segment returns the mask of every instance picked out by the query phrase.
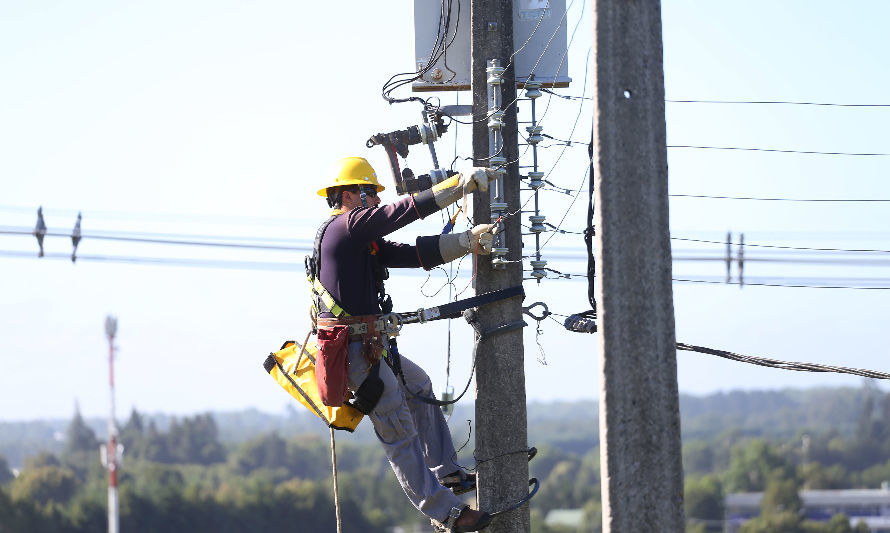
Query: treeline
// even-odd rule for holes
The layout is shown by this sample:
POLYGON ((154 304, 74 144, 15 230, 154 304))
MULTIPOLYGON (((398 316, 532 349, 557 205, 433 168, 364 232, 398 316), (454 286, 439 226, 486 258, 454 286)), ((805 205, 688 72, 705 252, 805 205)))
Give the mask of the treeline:
MULTIPOLYGON (((122 530, 140 532, 256 531, 277 528, 322 531, 335 531, 329 441, 314 435, 285 438, 272 431, 238 444, 221 444, 213 417, 206 414, 171 421, 164 432, 134 411, 119 432, 125 451, 119 478, 120 517, 122 530)), ((30 457, 16 478, 4 460, 0 459, 0 533, 41 531, 65 533, 95 531, 105 529, 107 473, 100 463, 99 440, 80 415, 76 413, 65 432, 64 446, 58 455, 44 451, 30 457)), ((355 445, 345 436, 338 441, 338 469, 344 531, 383 532, 396 525, 423 527, 429 521, 408 503, 377 443, 355 445)), ((592 523, 599 524, 599 449, 588 445, 583 455, 544 444, 531 465, 532 474, 538 476, 544 487, 534 501, 532 516, 534 531, 549 532, 542 522, 546 512, 554 508, 585 507, 592 523)), ((474 459, 468 449, 457 460, 471 469, 474 459)), ((571 437, 569 448, 577 447, 577 437, 571 437)))
MULTIPOLYGON (((868 383, 858 389, 734 393, 706 398, 683 397, 683 460, 686 477, 686 514, 691 532, 722 531, 726 493, 764 491, 762 515, 744 527, 746 532, 819 532, 842 533, 854 531, 841 515, 828 524, 808 522, 799 515, 801 489, 876 488, 890 479, 890 396, 868 383)), ((221 431, 219 417, 207 414, 163 420, 163 425, 134 411, 119 432, 126 451, 119 479, 121 524, 124 531, 247 531, 277 528, 334 532, 330 449, 325 427, 310 417, 320 429, 304 435, 282 434, 274 429, 232 440, 220 436, 236 432, 231 425, 221 431)), ((107 473, 100 463, 96 432, 77 413, 67 426, 60 446, 52 451, 33 452, 14 477, 7 462, 0 456, 0 533, 34 531, 65 532, 105 530, 107 473)), ((541 481, 541 489, 531 504, 532 530, 539 533, 597 532, 601 518, 596 406, 593 401, 529 406, 529 442, 540 450, 529 471, 541 481), (543 522, 549 510, 584 509, 581 529, 549 527, 543 522)), ((382 532, 396 525, 422 526, 427 520, 407 502, 378 444, 364 436, 339 433, 337 445, 340 493, 345 531, 382 532)), ((467 468, 475 465, 468 425, 460 420, 473 414, 465 409, 456 411, 450 420, 456 443, 470 442, 458 458, 467 468)), ((373 435, 370 424, 364 421, 359 430, 373 435)))
MULTIPOLYGON (((722 531, 725 494, 739 492, 764 492, 760 516, 743 527, 743 533, 800 533, 819 532, 840 533, 869 530, 863 524, 857 529, 851 528, 847 517, 838 515, 828 524, 808 521, 801 516, 800 491, 863 488, 878 489, 886 481, 890 481, 890 394, 885 394, 867 381, 862 389, 846 396, 847 405, 857 405, 858 412, 846 414, 845 431, 820 423, 798 424, 792 435, 787 434, 788 427, 793 427, 791 421, 783 428, 766 428, 757 436, 750 436, 750 430, 728 429, 713 437, 684 439, 683 462, 686 479, 686 514, 691 526, 689 530, 697 532, 722 531)), ((821 407, 827 412, 838 412, 838 404, 821 407)))
MULTIPOLYGON (((164 433, 151 425, 142 428, 140 415, 134 412, 119 434, 126 451, 119 477, 120 529, 130 532, 230 532, 283 530, 336 531, 329 473, 330 458, 326 443, 314 438, 286 441, 272 433, 227 450, 218 440, 215 423, 209 414, 174 421, 164 433)), ((29 458, 17 477, 13 476, 5 460, 0 461, 0 533, 26 532, 69 533, 107 530, 107 474, 100 462, 99 441, 77 413, 66 431, 64 448, 58 456, 44 451, 29 458)), ((341 491, 343 531, 382 533, 394 518, 382 511, 372 512, 356 499, 357 489, 365 488, 356 484, 341 491)), ((340 482, 350 486, 350 476, 363 480, 374 469, 376 479, 384 470, 362 464, 360 459, 345 460, 347 475, 340 482)), ((383 487, 374 491, 374 501, 385 503, 387 495, 394 496, 383 487)))

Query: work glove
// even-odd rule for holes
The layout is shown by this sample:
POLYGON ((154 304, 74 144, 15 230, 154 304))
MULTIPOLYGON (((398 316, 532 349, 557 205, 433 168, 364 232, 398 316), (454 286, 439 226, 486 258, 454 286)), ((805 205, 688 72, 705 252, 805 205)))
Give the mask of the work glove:
POLYGON ((496 178, 495 170, 487 167, 474 167, 466 171, 460 173, 459 181, 464 195, 470 194, 476 190, 487 191, 489 182, 496 178))
POLYGON ((471 252, 486 255, 490 255, 493 239, 493 235, 492 230, 497 228, 492 224, 479 224, 470 229, 460 233, 443 235, 439 236, 439 250, 444 263, 450 262, 471 252))
POLYGON ((496 226, 492 224, 479 224, 460 235, 466 238, 466 247, 469 252, 476 253, 483 255, 489 255, 491 251, 494 230, 496 230, 496 226))

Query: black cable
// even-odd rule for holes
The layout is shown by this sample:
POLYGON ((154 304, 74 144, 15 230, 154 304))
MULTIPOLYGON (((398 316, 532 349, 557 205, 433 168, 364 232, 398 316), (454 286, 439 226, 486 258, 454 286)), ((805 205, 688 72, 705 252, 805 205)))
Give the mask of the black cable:
MULTIPOLYGON (((744 281, 744 286, 780 287, 793 288, 837 289, 862 290, 890 290, 890 286, 859 286, 837 285, 829 285, 825 284, 821 285, 807 284, 790 284, 751 282, 747 277, 744 281)), ((717 280, 685 279, 673 278, 672 281, 677 282, 708 284, 735 285, 738 283, 732 283, 728 284, 724 281, 717 280)), ((884 280, 889 283, 890 280, 884 280)))
MULTIPOLYGON (((308 252, 312 250, 311 245, 300 246, 264 245, 256 244, 216 242, 189 240, 153 238, 104 234, 96 234, 86 233, 81 235, 81 239, 88 240, 92 239, 131 242, 139 242, 157 244, 200 246, 232 248, 240 248, 265 250, 308 252)), ((0 228, 0 234, 17 235, 33 235, 34 231, 30 229, 0 228)), ((72 238, 71 233, 48 232, 44 236, 72 238)))
POLYGON ((696 145, 667 145, 667 148, 678 149, 693 149, 716 150, 745 151, 805 154, 827 155, 848 156, 890 156, 890 153, 862 153, 840 152, 807 151, 801 150, 774 149, 764 148, 734 147, 700 146, 696 145))
MULTIPOLYGON (((668 103, 694 103, 717 104, 756 104, 760 105, 764 104, 787 105, 822 106, 845 107, 876 108, 890 108, 890 104, 858 104, 828 103, 797 101, 752 101, 730 100, 703 100, 681 99, 665 99, 664 101, 668 103)), ((548 92, 560 98, 574 100, 584 99, 593 100, 591 97, 582 97, 570 95, 561 95, 547 89, 542 89, 542 91, 548 92)))
POLYGON ((875 379, 890 379, 890 374, 878 371, 802 362, 788 362, 772 359, 744 355, 717 349, 685 344, 677 342, 677 349, 714 355, 736 361, 763 366, 788 370, 820 373, 827 372, 849 374, 875 379))
POLYGON ((689 100, 665 99, 665 102, 672 103, 693 103, 716 104, 731 104, 786 105, 820 106, 843 107, 878 108, 890 108, 890 104, 856 104, 834 103, 809 102, 803 101, 751 101, 729 100, 689 100))
MULTIPOLYGON (((781 249, 808 251, 843 252, 872 253, 890 253, 890 250, 878 249, 849 249, 827 248, 794 247, 790 246, 772 245, 763 244, 745 243, 744 247, 753 247, 781 249)), ((720 241, 697 239, 672 237, 671 240, 712 244, 724 245, 728 244, 724 241, 720 241)), ((729 243, 735 245, 740 243, 729 243)))
POLYGON ((890 199, 833 199, 823 198, 819 199, 809 198, 783 198, 761 197, 747 197, 725 196, 699 195, 687 194, 669 194, 670 197, 682 197, 689 198, 712 199, 744 200, 763 201, 803 202, 875 202, 879 203, 884 202, 890 202, 890 199))

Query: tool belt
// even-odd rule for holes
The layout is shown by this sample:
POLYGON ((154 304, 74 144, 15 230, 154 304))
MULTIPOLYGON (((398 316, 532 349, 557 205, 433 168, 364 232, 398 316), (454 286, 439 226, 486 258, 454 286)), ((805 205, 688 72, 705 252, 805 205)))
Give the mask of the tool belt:
POLYGON ((388 320, 377 315, 361 315, 357 316, 345 316, 328 318, 318 317, 317 324, 320 336, 323 330, 336 330, 342 328, 347 329, 348 342, 363 342, 362 354, 370 365, 376 364, 384 353, 384 347, 383 340, 387 333, 391 331, 391 325, 388 320))

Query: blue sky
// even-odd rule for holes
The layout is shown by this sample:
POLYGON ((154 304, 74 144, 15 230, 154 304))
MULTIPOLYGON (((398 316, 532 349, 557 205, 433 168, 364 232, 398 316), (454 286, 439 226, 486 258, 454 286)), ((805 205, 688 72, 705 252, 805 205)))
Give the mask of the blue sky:
MULTIPOLYGON (((386 185, 390 180, 383 151, 363 146, 370 134, 404 127, 420 119, 416 104, 389 105, 380 98, 380 87, 390 75, 414 68, 412 4, 345 3, 336 13, 322 4, 159 1, 145 6, 96 1, 85 4, 42 1, 0 5, 0 227, 32 227, 41 204, 50 230, 68 231, 82 210, 84 233, 111 231, 309 240, 327 210, 316 193, 331 162, 347 154, 368 156, 386 185)), ((69 416, 77 400, 86 416, 106 413, 108 401, 104 320, 109 312, 119 317, 117 373, 119 417, 131 409, 180 413, 253 407, 279 413, 290 400, 261 369, 262 359, 285 339, 303 338, 307 323, 301 253, 168 246, 83 239, 79 254, 294 263, 294 272, 0 257, 0 420, 69 416)), ((885 2, 667 2, 663 6, 666 96, 670 100, 769 100, 887 104, 889 38, 883 25, 890 12, 885 2)), ((886 291, 674 284, 677 340, 774 358, 886 370, 886 291)), ((670 192, 676 194, 805 198, 890 198, 890 156, 835 156, 669 148, 670 192)), ((667 104, 668 144, 861 153, 890 153, 886 127, 890 109, 773 105, 667 104)), ((744 232, 746 242, 807 247, 890 249, 890 205, 883 203, 796 203, 673 198, 670 203, 673 237, 718 240, 744 232)), ((598 355, 594 336, 567 333, 554 321, 544 321, 539 338, 548 365, 541 364, 533 321, 525 337, 528 399, 534 401, 597 397, 598 355)), ((683 352, 677 354, 680 391, 699 394, 732 389, 858 385, 861 378, 771 370, 683 352)), ((746 278, 888 278, 885 266, 747 262, 746 278)), ((406 327, 400 346, 429 370, 437 390, 445 383, 445 323, 406 327)), ((447 300, 443 274, 396 273, 389 286, 399 309, 415 309, 447 300)), ((591 102, 552 98, 542 125, 555 138, 589 140, 591 102)), ((574 83, 560 94, 580 96, 591 38, 590 5, 571 0, 566 24, 577 28, 567 64, 574 83)), ((527 303, 546 301, 554 312, 568 314, 586 308, 586 282, 560 279, 527 286, 527 303)), ((554 183, 577 190, 586 169, 586 147, 542 149, 540 161, 554 183)), ((545 250, 554 269, 583 273, 582 246, 578 236, 557 235, 545 250)), ((462 386, 469 373, 471 329, 453 322, 451 384, 462 386)), ((437 145, 441 160, 469 154, 470 130, 456 126, 437 145)), ((722 278, 726 267, 720 262, 674 262, 675 277, 722 278)), ((569 195, 542 191, 543 213, 555 224, 572 204, 569 195)), ((34 237, 0 234, 0 250, 37 253, 34 237)), ((434 217, 394 236, 404 241, 441 230, 441 221, 434 217)), ((584 228, 584 194, 567 213, 564 229, 584 228)), ((676 257, 723 249, 675 241, 676 257)), ((70 253, 70 240, 46 237, 49 253, 70 253)), ((427 171, 429 154, 415 148, 407 164, 427 171)), ((470 103, 468 94, 440 93, 442 103, 470 103)), ((748 258, 767 255, 748 247, 748 258)))

